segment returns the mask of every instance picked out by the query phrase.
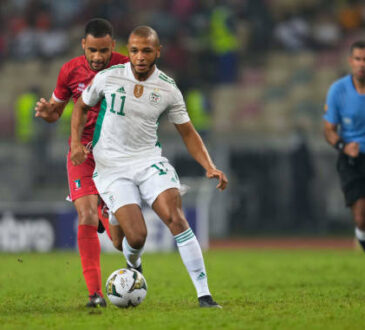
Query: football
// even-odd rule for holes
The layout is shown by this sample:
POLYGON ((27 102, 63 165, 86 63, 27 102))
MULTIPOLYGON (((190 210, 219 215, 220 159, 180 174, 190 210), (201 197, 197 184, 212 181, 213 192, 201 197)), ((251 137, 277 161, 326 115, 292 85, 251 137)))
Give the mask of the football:
POLYGON ((126 269, 122 268, 115 271, 110 275, 106 282, 106 290, 107 296, 110 302, 116 306, 121 308, 134 307, 138 306, 145 298, 147 293, 147 285, 146 281, 144 277, 141 273, 134 269, 126 269))

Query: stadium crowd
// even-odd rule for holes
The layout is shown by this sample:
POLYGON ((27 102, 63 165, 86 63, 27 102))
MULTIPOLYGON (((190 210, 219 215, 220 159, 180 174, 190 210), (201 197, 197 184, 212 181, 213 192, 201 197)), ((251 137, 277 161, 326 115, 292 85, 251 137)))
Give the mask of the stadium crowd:
POLYGON ((0 63, 4 63, 7 59, 28 60, 37 58, 48 59, 67 54, 74 47, 70 35, 75 28, 80 27, 91 17, 105 17, 114 25, 120 48, 123 52, 128 32, 135 26, 142 23, 153 26, 159 33, 166 52, 160 65, 166 70, 173 72, 176 79, 183 88, 196 79, 203 82, 230 83, 237 81, 240 65, 245 64, 248 59, 260 59, 268 50, 281 49, 293 52, 307 50, 315 50, 332 49, 340 46, 340 41, 344 36, 365 26, 365 5, 360 0, 340 1, 323 0, 319 1, 253 0, 216 0, 204 1, 182 0, 125 1, 105 0, 14 0, 3 0, 0 5, 0 63))

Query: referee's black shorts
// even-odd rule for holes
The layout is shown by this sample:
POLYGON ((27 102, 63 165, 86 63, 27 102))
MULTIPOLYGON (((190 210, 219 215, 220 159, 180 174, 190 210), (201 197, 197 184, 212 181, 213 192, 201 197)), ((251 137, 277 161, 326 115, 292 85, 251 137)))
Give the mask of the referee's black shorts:
POLYGON ((352 158, 340 152, 337 162, 337 170, 339 174, 342 189, 345 197, 346 205, 350 206, 356 202, 360 198, 365 196, 365 154, 361 153, 359 155, 357 158, 352 158))

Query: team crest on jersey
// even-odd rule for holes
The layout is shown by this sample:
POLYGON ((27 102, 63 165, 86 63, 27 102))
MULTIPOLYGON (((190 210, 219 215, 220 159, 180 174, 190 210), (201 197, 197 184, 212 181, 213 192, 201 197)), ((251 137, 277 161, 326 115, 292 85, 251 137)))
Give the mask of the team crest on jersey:
POLYGON ((77 190, 81 188, 81 180, 79 179, 75 179, 77 180, 74 180, 75 185, 75 189, 77 190))
POLYGON ((159 103, 161 98, 160 94, 154 91, 155 92, 151 92, 149 99, 151 104, 157 104, 159 103))
POLYGON ((134 94, 136 98, 140 98, 143 95, 144 87, 143 85, 136 84, 134 88, 134 94))
POLYGON ((351 125, 352 123, 352 119, 348 117, 344 117, 342 120, 343 124, 347 125, 351 125))

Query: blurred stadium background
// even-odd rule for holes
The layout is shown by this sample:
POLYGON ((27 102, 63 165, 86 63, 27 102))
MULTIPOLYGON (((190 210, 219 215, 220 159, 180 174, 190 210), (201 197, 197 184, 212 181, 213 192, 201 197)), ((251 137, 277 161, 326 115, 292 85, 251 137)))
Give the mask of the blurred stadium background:
MULTIPOLYGON (((151 25, 159 33, 163 49, 159 67, 176 80, 184 95, 193 121, 203 137, 218 167, 226 171, 230 181, 229 189, 223 193, 214 192, 215 184, 202 179, 203 172, 188 155, 174 128, 163 120, 159 131, 164 153, 172 160, 183 182, 191 186, 191 190, 184 198, 189 220, 204 219, 194 225, 204 245, 208 246, 208 239, 226 239, 254 236, 352 236, 353 228, 349 211, 345 207, 335 168, 336 152, 327 145, 322 135, 322 113, 327 90, 330 84, 348 71, 347 60, 349 44, 365 35, 365 5, 363 1, 337 0, 148 0, 62 0, 1 0, 0 5, 0 182, 0 251, 32 250, 46 251, 55 247, 75 247, 75 215, 72 205, 64 200, 68 191, 65 164, 71 106, 58 123, 50 125, 34 119, 34 103, 40 96, 49 98, 55 85, 59 69, 63 63, 82 53, 80 43, 84 25, 92 17, 104 17, 111 21, 115 29, 118 52, 126 53, 127 34, 137 25, 151 25)), ((161 242, 161 233, 157 224, 149 233, 155 233, 156 242, 161 242)))

